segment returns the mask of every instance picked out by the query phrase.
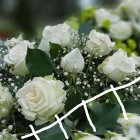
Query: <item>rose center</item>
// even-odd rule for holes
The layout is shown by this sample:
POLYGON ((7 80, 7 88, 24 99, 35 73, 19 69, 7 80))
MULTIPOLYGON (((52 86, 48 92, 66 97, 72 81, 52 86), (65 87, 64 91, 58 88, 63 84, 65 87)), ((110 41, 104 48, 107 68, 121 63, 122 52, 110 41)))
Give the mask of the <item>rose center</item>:
POLYGON ((30 91, 29 91, 27 95, 27 99, 31 102, 36 104, 40 101, 41 97, 41 93, 40 93, 39 89, 35 88, 37 87, 32 87, 30 91))

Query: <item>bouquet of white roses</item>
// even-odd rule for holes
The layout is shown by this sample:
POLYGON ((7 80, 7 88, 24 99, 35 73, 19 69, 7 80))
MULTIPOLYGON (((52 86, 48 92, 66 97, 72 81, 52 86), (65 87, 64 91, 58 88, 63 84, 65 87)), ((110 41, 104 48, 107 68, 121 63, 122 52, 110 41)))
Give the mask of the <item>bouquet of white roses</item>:
MULTIPOLYGON (((133 56, 128 57, 125 51, 121 49, 114 51, 114 47, 115 43, 111 41, 110 37, 106 34, 98 32, 95 30, 85 28, 83 25, 78 30, 74 30, 65 23, 54 26, 46 26, 43 32, 41 42, 38 46, 37 43, 23 40, 21 36, 1 43, 1 67, 0 71, 1 87, 0 91, 1 97, 0 99, 1 139, 17 139, 24 135, 31 133, 29 126, 31 123, 34 127, 37 130, 49 125, 55 121, 55 117, 56 113, 60 117, 66 114, 82 101, 93 97, 108 89, 110 85, 119 86, 132 81, 139 76, 140 57, 132 55, 133 56)), ((132 128, 125 124, 125 120, 119 119, 121 112, 118 102, 112 92, 87 104, 87 109, 91 118, 98 130, 94 134, 88 134, 93 132, 91 127, 88 123, 83 106, 78 108, 62 121, 62 123, 67 132, 70 139, 99 139, 107 137, 114 139, 113 137, 122 137, 124 136, 106 131, 111 131, 127 135, 130 128, 132 128), (79 132, 83 131, 87 133, 79 132)), ((140 86, 137 82, 136 84, 117 92, 129 113, 140 113, 137 108, 140 104, 140 101, 134 101, 134 99, 139 99, 139 90, 140 86)), ((49 130, 38 134, 40 139, 48 139, 52 140, 56 139, 65 139, 65 138, 60 128, 57 125, 49 130)), ((130 122, 131 126, 139 123, 139 116, 131 115, 130 116, 136 117, 136 122, 130 122)))
MULTIPOLYGON (((30 140, 36 139, 47 140, 63 140, 67 139, 74 140, 128 140, 132 139, 139 140, 140 120, 140 100, 139 84, 140 66, 140 57, 133 54, 128 56, 126 51, 122 49, 114 49, 116 41, 112 39, 109 35, 97 30, 93 29, 93 22, 89 22, 81 25, 78 30, 75 30, 65 23, 54 26, 46 26, 43 31, 41 40, 39 43, 35 40, 32 42, 25 40, 20 36, 0 43, 0 128, 0 140, 14 140, 26 138, 30 140), (125 88, 119 88, 126 84, 125 88), (121 107, 123 103, 125 110, 121 107), (118 90, 116 94, 114 89, 118 90), (93 123, 96 128, 93 129, 93 123), (42 129, 47 127, 51 129, 42 129)), ((110 31, 114 38, 115 37, 126 39, 130 36, 131 31, 122 20, 116 23, 111 25, 110 31), (121 29, 119 29, 117 24, 124 26, 127 31, 120 35, 121 29), (119 30, 113 31, 116 28, 119 30)), ((114 15, 110 17, 112 23, 119 19, 114 15)), ((96 13, 99 23, 101 10, 96 13)))

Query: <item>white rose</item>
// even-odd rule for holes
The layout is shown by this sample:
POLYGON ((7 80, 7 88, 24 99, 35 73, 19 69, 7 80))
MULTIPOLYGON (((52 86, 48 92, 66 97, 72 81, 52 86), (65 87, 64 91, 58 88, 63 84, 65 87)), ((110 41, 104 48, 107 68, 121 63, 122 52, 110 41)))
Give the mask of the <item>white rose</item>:
POLYGON ((105 9, 101 8, 101 9, 96 10, 95 14, 95 18, 98 26, 101 27, 105 26, 104 25, 104 22, 108 21, 109 22, 112 24, 112 23, 116 22, 120 19, 119 16, 116 15, 105 9))
POLYGON ((98 137, 93 135, 88 134, 90 135, 88 135, 78 139, 76 140, 102 140, 98 137))
POLYGON ((79 131, 76 135, 75 133, 76 140, 100 140, 102 139, 94 135, 87 133, 81 132, 79 131))
POLYGON ((117 121, 120 125, 121 124, 122 127, 125 134, 127 134, 131 126, 132 127, 134 125, 140 125, 140 116, 136 115, 137 114, 127 113, 128 119, 129 120, 125 120, 122 116, 122 114, 117 121))
POLYGON ((50 48, 49 43, 49 42, 61 45, 63 47, 68 47, 71 42, 72 34, 72 30, 70 26, 65 23, 61 24, 59 24, 55 26, 47 26, 45 27, 43 32, 42 35, 42 39, 40 45, 39 44, 39 49, 40 49, 46 52, 47 53, 49 53, 50 48))
POLYGON ((122 81, 125 77, 132 74, 136 71, 135 68, 136 68, 134 59, 130 57, 127 56, 126 52, 121 49, 118 50, 118 51, 111 56, 105 59, 102 64, 99 65, 98 69, 100 73, 104 73, 105 74, 111 79, 117 82, 118 82, 122 81))
POLYGON ((134 59, 136 66, 140 66, 140 57, 135 55, 136 54, 132 54, 131 57, 134 59))
POLYGON ((115 136, 110 139, 111 140, 128 140, 128 138, 127 137, 119 136, 115 136))
POLYGON ((41 125, 45 123, 54 119, 54 115, 60 113, 62 110, 64 106, 63 100, 64 101, 66 95, 64 89, 63 91, 64 84, 60 81, 55 80, 46 78, 37 77, 30 81, 30 80, 17 92, 16 97, 18 98, 18 102, 22 109, 22 113, 25 117, 27 120, 34 121, 35 119, 35 124, 37 125, 41 125))
POLYGON ((82 72, 83 68, 84 70, 84 66, 85 62, 84 64, 84 59, 79 49, 77 48, 76 48, 70 52, 63 57, 61 62, 61 66, 64 70, 68 72, 77 73, 82 72))
POLYGON ((111 34, 113 38, 118 39, 124 40, 128 38, 132 35, 132 28, 130 23, 124 21, 121 21, 117 22, 111 25, 109 29, 110 33, 111 34))
POLYGON ((124 137, 120 134, 114 133, 116 132, 107 131, 106 136, 106 140, 129 140, 125 137, 124 137))
POLYGON ((136 30, 140 32, 140 1, 138 0, 132 0, 134 1, 130 0, 123 0, 123 2, 121 3, 119 7, 120 13, 125 14, 124 16, 127 16, 130 20, 133 26, 136 30))
POLYGON ((132 18, 131 23, 134 29, 136 29, 136 31, 140 32, 140 21, 133 19, 132 18))
POLYGON ((119 7, 120 11, 125 12, 129 18, 140 18, 140 1, 138 0, 123 0, 123 1, 120 5, 119 7))
POLYGON ((4 60, 10 67, 11 65, 10 72, 11 73, 14 75, 19 75, 24 76, 22 75, 28 74, 28 68, 27 70, 25 59, 26 59, 27 51, 28 47, 33 48, 34 42, 32 43, 28 42, 30 41, 23 40, 21 41, 16 43, 15 46, 13 46, 10 50, 9 48, 9 52, 6 56, 5 54, 4 60))
POLYGON ((136 125, 138 124, 134 125, 132 125, 129 129, 129 130, 126 135, 129 140, 139 140, 140 136, 139 130, 140 126, 140 124, 136 125))
POLYGON ((113 41, 112 43, 108 35, 106 34, 101 33, 97 32, 94 30, 92 30, 89 35, 89 39, 86 44, 85 50, 95 56, 100 57, 98 56, 103 56, 109 54, 113 48, 113 47, 115 44, 113 41))
POLYGON ((3 87, 2 86, 0 82, 0 119, 7 116, 9 113, 13 105, 13 98, 11 94, 12 93, 9 93, 8 89, 7 89, 3 87))

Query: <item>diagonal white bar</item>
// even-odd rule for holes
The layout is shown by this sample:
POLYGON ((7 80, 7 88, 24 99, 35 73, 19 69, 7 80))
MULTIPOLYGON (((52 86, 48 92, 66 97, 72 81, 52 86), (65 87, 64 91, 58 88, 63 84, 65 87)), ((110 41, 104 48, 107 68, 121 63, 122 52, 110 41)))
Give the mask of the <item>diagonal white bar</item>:
POLYGON ((69 138, 66 131, 63 126, 61 122, 61 121, 57 115, 55 115, 55 117, 57 120, 62 131, 63 132, 66 139, 70 139, 69 138))
POLYGON ((30 126, 29 124, 30 129, 31 128, 33 136, 38 140, 40 140, 40 139, 36 133, 36 132, 31 124, 30 126))
POLYGON ((88 120, 90 125, 92 128, 94 132, 96 132, 96 128, 92 122, 91 118, 90 118, 86 104, 84 100, 82 100, 82 103, 84 107, 85 112, 87 119, 88 120))
POLYGON ((113 85, 110 85, 111 88, 113 92, 119 103, 123 112, 124 117, 127 121, 128 119, 128 118, 123 104, 120 98, 114 88, 113 85))

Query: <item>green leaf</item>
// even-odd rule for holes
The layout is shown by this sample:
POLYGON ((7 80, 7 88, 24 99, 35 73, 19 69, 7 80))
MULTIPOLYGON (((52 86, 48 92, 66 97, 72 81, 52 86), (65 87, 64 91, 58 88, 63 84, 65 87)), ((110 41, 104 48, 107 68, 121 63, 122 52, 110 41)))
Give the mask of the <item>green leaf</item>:
POLYGON ((103 89, 100 85, 94 84, 96 85, 91 85, 90 89, 89 87, 89 92, 91 96, 99 94, 103 91, 103 89))
POLYGON ((58 44, 52 43, 50 41, 49 45, 50 43, 50 54, 53 59, 57 57, 59 56, 57 55, 59 55, 63 52, 63 48, 58 44))
POLYGON ((77 130, 90 133, 93 133, 93 130, 89 124, 88 120, 87 122, 86 114, 85 116, 84 114, 85 118, 80 119, 78 125, 76 127, 77 130))
MULTIPOLYGON (((68 97, 65 103, 65 111, 68 112, 72 109, 77 105, 81 103, 82 102, 81 95, 80 93, 76 92, 76 94, 73 90, 68 97)), ((70 120, 75 121, 77 119, 81 118, 82 115, 84 111, 83 107, 82 107, 78 109, 72 113, 69 117, 70 120)))
POLYGON ((42 51, 38 49, 32 49, 28 48, 26 59, 26 64, 29 71, 31 75, 36 76, 44 76, 51 75, 53 72, 53 65, 51 60, 49 56, 49 55, 42 51))
POLYGON ((98 135, 102 135, 104 134, 106 130, 110 130, 114 124, 115 126, 120 113, 120 109, 119 105, 114 104, 110 104, 104 103, 105 104, 101 104, 95 107, 95 109, 91 111, 90 116, 97 129, 97 130, 96 134, 98 135))
MULTIPOLYGON (((65 140, 64 134, 63 133, 59 126, 60 125, 57 125, 55 126, 50 129, 39 134, 38 134, 41 140, 65 140)), ((69 137, 70 137, 72 132, 71 131, 71 130, 67 125, 63 124, 63 126, 65 129, 69 137)))
POLYGON ((93 28, 93 21, 89 20, 91 21, 88 21, 84 23, 79 27, 78 32, 81 37, 82 35, 83 34, 88 35, 93 28))
POLYGON ((118 101, 115 96, 113 92, 108 93, 107 95, 109 99, 110 103, 118 103, 118 101))
POLYGON ((131 113, 135 113, 140 115, 140 101, 138 100, 130 100, 126 101, 123 103, 126 110, 126 112, 131 113))
POLYGON ((71 17, 70 17, 64 22, 66 23, 74 29, 77 30, 79 26, 80 22, 79 24, 79 19, 77 17, 73 16, 71 17))
MULTIPOLYGON (((109 99, 110 103, 114 104, 118 104, 118 101, 113 92, 108 93, 107 95, 109 99)), ((118 91, 117 93, 121 100, 123 100, 122 91, 118 91)))
POLYGON ((17 111, 16 111, 13 115, 11 111, 10 113, 10 117, 9 115, 10 119, 12 119, 12 122, 15 122, 15 129, 18 135, 19 134, 24 133, 22 134, 26 133, 30 133, 31 131, 30 127, 29 126, 29 121, 25 119, 25 117, 17 111))

